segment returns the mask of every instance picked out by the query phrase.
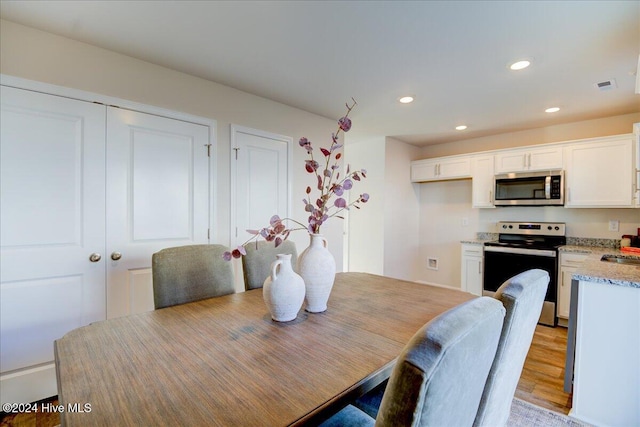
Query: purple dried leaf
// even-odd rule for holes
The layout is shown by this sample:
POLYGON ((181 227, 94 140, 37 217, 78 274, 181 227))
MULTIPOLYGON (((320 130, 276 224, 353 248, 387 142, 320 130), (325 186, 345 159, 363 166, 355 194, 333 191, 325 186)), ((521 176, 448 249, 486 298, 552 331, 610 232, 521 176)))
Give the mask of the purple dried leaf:
POLYGON ((226 261, 230 261, 232 259, 232 255, 230 251, 225 251, 222 256, 222 258, 226 261))
POLYGON ((281 222, 281 218, 277 215, 273 215, 270 219, 270 225, 273 226, 276 224, 281 222))
POLYGON ((349 180, 351 179, 347 179, 343 182, 343 186, 344 190, 350 190, 353 186, 353 181, 349 180))
POLYGON ((324 148, 320 148, 321 152, 323 153, 325 157, 329 157, 331 154, 332 153, 328 150, 324 148))
POLYGON ((343 117, 338 121, 340 129, 344 131, 344 132, 348 132, 350 130, 352 123, 351 121, 347 116, 343 117))
POLYGON ((345 199, 340 197, 335 200, 334 205, 339 208, 345 208, 347 205, 347 203, 345 199))

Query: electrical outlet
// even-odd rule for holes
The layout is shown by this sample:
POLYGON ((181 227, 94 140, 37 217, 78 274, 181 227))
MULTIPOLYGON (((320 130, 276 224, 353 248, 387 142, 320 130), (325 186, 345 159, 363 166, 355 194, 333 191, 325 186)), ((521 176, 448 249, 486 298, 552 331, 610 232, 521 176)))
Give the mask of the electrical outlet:
POLYGON ((609 231, 619 231, 619 221, 617 220, 609 220, 609 231))
POLYGON ((433 270, 438 270, 438 258, 428 257, 427 262, 427 268, 433 270))
POLYGON ((461 222, 463 227, 467 227, 469 224, 469 219, 467 217, 463 217, 461 222))

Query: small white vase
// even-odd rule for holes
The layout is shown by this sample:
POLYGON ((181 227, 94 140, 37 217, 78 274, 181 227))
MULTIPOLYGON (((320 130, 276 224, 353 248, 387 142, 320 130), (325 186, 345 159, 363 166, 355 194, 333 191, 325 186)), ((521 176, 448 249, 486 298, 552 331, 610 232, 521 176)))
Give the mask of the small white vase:
POLYGON ((271 314, 273 320, 281 322, 287 322, 295 319, 304 301, 305 293, 305 286, 302 277, 293 270, 291 263, 291 254, 278 254, 276 259, 271 266, 271 275, 265 281, 263 285, 263 298, 271 314))
POLYGON ((336 271, 335 259, 328 249, 328 242, 321 234, 310 234, 310 246, 304 250, 298 259, 298 271, 304 281, 306 289, 306 311, 313 313, 323 312, 327 310, 327 303, 334 283, 336 271))

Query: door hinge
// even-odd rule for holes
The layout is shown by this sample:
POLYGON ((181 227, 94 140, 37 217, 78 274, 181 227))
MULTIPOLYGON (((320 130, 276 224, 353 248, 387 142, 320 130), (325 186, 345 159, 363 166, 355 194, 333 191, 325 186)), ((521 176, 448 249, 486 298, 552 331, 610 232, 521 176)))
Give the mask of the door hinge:
POLYGON ((210 229, 208 229, 207 232, 207 239, 210 240, 210 229))
POLYGON ((236 148, 238 147, 232 149, 235 151, 235 160, 239 159, 238 158, 238 152, 240 148, 236 148))
POLYGON ((212 144, 205 144, 205 145, 207 148, 207 156, 210 157, 211 157, 211 148, 212 144))

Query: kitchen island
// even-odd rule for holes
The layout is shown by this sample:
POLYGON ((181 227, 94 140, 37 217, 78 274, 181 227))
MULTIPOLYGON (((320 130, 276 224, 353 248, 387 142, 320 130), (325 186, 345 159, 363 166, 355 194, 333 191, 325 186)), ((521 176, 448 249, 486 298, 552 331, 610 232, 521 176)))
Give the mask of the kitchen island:
MULTIPOLYGON (((565 391, 573 391, 572 408, 569 415, 578 420, 598 426, 640 426, 640 266, 601 261, 602 256, 608 254, 600 250, 593 253, 579 266, 572 276, 571 302, 568 334, 565 391)), ((639 258, 614 251, 610 255, 639 258)))

